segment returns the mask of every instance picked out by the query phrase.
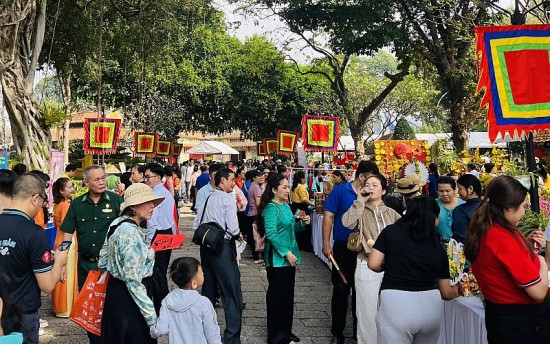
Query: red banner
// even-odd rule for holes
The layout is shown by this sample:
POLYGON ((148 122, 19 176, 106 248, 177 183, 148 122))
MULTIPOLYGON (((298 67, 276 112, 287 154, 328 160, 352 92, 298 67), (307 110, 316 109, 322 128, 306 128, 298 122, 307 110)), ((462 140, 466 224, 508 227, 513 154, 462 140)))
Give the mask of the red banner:
POLYGON ((279 130, 277 136, 278 146, 277 153, 287 155, 294 155, 296 148, 298 138, 300 133, 289 131, 283 130, 279 130))
POLYGON ((84 142, 84 149, 86 153, 115 153, 117 145, 120 131, 121 119, 96 119, 86 118, 84 124, 85 133, 84 142))
POLYGON ((134 132, 134 151, 136 155, 151 156, 155 156, 156 152, 158 137, 157 133, 151 132, 134 132))

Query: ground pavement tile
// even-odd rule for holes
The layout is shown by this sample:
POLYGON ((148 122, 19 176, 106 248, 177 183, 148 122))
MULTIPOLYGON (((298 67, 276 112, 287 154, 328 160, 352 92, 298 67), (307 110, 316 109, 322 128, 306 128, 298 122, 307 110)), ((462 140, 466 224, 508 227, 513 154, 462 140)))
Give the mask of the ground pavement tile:
MULTIPOLYGON (((332 289, 330 272, 325 264, 311 253, 301 251, 303 264, 298 266, 296 275, 295 304, 293 332, 300 337, 303 344, 324 344, 330 342, 330 302, 332 289)), ((240 262, 241 280, 243 295, 246 306, 243 312, 243 322, 241 339, 243 344, 258 344, 266 342, 266 318, 265 293, 267 289, 267 280, 265 268, 262 264, 254 264, 249 251, 245 251, 240 262)), ((42 299, 42 307, 39 312, 42 319, 46 319, 50 325, 45 328, 45 334, 40 337, 40 343, 47 344, 79 344, 88 342, 85 332, 77 325, 67 319, 57 318, 52 315, 49 295, 43 294, 42 299)), ((172 259, 183 256, 191 256, 199 259, 199 248, 191 242, 192 235, 191 224, 194 217, 188 206, 181 209, 180 231, 186 233, 186 239, 183 247, 173 251, 172 259)), ((223 308, 219 304, 216 309, 221 331, 223 332, 225 322, 223 308)), ((352 336, 351 327, 347 327, 345 334, 348 338, 352 336)), ((160 340, 159 344, 169 343, 166 336, 160 340)), ((351 324, 351 316, 348 311, 348 324, 351 324)), ((170 290, 176 287, 170 281, 170 290)))

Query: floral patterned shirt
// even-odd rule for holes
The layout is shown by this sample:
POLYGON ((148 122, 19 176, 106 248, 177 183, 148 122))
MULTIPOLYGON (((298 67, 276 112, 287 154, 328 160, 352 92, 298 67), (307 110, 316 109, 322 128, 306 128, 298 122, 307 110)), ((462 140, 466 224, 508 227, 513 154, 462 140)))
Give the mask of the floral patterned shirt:
MULTIPOLYGON (((108 271, 113 277, 125 282, 130 294, 142 313, 148 325, 152 325, 156 322, 157 318, 152 300, 148 296, 145 286, 141 282, 143 278, 151 276, 153 272, 154 258, 154 250, 144 242, 148 230, 141 228, 132 222, 127 222, 121 224, 114 232, 110 238, 106 240, 101 250, 98 265, 99 269, 108 271)), ((129 219, 129 217, 120 217, 112 222, 111 226, 115 225, 124 220, 129 219)))

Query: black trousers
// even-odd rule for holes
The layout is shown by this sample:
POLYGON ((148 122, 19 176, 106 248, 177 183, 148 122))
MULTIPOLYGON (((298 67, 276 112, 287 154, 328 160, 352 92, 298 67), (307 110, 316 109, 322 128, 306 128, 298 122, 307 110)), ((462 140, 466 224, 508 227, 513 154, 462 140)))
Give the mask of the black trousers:
POLYGON ((349 283, 344 284, 336 269, 333 266, 332 273, 332 277, 333 291, 331 303, 331 309, 332 323, 331 332, 333 336, 342 337, 346 324, 349 294, 352 293, 352 304, 353 334, 355 339, 357 335, 356 297, 354 282, 354 277, 357 261, 357 253, 348 250, 346 246, 347 242, 334 242, 333 249, 333 257, 339 266, 349 283))
POLYGON ((126 284, 122 281, 110 276, 107 287, 106 295, 101 327, 101 344, 155 344, 158 342, 149 335, 149 328, 139 308, 128 291, 126 284))
POLYGON ((267 317, 267 329, 268 333, 267 344, 286 344, 290 343, 290 336, 292 332, 294 305, 294 300, 295 278, 296 268, 290 267, 266 267, 268 283, 268 287, 266 295, 267 317))
POLYGON ((488 344, 513 344, 520 343, 541 344, 550 342, 550 332, 548 326, 548 319, 544 318, 545 312, 544 304, 532 305, 504 304, 495 304, 485 299, 485 321, 487 333, 488 344))
POLYGON ((208 298, 214 306, 218 285, 221 296, 225 314, 226 326, 223 336, 223 344, 241 344, 240 339, 242 324, 243 301, 240 278, 240 273, 236 259, 236 248, 234 240, 225 240, 223 245, 222 250, 219 254, 215 254, 207 248, 201 247, 200 252, 201 262, 204 274, 204 283, 202 287, 202 295, 208 298))
MULTIPOLYGON (((172 250, 161 251, 155 252, 155 259, 153 273, 153 280, 154 284, 153 291, 153 297, 152 297, 156 313, 159 315, 162 301, 169 293, 168 287, 167 274, 168 267, 170 262, 171 254, 172 250)), ((153 238, 153 242, 156 234, 172 234, 172 228, 168 229, 162 230, 157 230, 153 238)))

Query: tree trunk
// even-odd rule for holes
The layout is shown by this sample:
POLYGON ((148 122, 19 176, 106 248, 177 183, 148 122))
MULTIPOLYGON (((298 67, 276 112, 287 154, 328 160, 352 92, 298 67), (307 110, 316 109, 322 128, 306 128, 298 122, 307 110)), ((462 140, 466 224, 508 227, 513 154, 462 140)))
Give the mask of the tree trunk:
POLYGON ((462 107, 462 101, 457 103, 452 103, 450 107, 450 116, 452 139, 455 148, 457 153, 459 153, 465 150, 468 151, 468 142, 469 134, 467 128, 463 125, 463 121, 465 114, 465 110, 463 105, 462 107))
POLYGON ((355 149, 356 159, 360 159, 365 153, 364 141, 363 138, 363 132, 362 127, 358 125, 355 121, 351 120, 348 119, 348 126, 350 130, 355 146, 355 149))
MULTIPOLYGON (((37 10, 35 0, 4 0, 0 8, 0 78, 5 105, 8 112, 15 149, 21 158, 22 162, 32 169, 47 170, 48 166, 51 139, 49 129, 46 125, 44 118, 39 111, 39 107, 32 92, 32 84, 35 80, 26 80, 26 73, 33 64, 33 54, 39 52, 43 38, 44 30, 40 25, 44 18, 36 17, 37 10)), ((38 14, 40 16, 44 15, 41 8, 38 14)))
POLYGON ((17 61, 7 70, 1 75, 2 91, 11 126, 13 140, 16 151, 19 155, 24 163, 31 169, 47 170, 50 153, 49 150, 51 139, 50 134, 43 117, 38 110, 38 105, 33 95, 26 92, 24 77, 21 71, 20 65, 17 61))
POLYGON ((72 118, 72 109, 71 76, 72 72, 69 68, 69 71, 65 73, 58 71, 58 78, 63 94, 63 101, 65 106, 65 110, 67 117, 64 122, 63 137, 64 164, 70 163, 69 158, 70 127, 70 123, 72 118))

